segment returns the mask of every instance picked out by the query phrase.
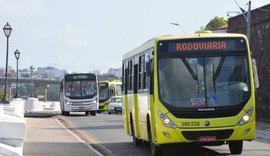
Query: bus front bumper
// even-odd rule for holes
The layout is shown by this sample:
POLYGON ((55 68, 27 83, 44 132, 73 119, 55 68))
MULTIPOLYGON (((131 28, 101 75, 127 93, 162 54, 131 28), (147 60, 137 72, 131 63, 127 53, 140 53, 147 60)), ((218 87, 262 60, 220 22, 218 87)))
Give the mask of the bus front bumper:
POLYGON ((98 106, 99 105, 95 104, 90 103, 90 104, 74 105, 73 104, 67 105, 65 107, 65 111, 74 112, 83 112, 87 111, 98 110, 98 106))
POLYGON ((188 128, 184 129, 182 128, 178 128, 178 127, 174 129, 159 125, 158 127, 159 127, 156 132, 156 143, 159 144, 183 143, 190 143, 194 142, 198 143, 215 142, 224 142, 236 140, 254 140, 255 138, 255 121, 252 121, 242 126, 225 127, 213 128, 188 128))

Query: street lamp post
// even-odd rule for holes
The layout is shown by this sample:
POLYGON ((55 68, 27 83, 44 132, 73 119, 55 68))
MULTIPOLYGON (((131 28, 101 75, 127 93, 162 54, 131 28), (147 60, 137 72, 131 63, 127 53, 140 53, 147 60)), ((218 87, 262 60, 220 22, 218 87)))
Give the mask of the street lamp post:
POLYGON ((14 97, 17 98, 18 96, 18 71, 19 73, 18 68, 18 62, 20 55, 20 53, 17 48, 16 51, 14 53, 15 57, 17 61, 17 71, 16 84, 16 93, 14 97))
POLYGON ((35 68, 34 69, 33 64, 30 68, 31 74, 31 93, 30 97, 33 97, 33 72, 35 68))
POLYGON ((179 23, 171 23, 169 24, 174 25, 180 27, 184 34, 186 34, 181 24, 179 23))
POLYGON ((9 39, 12 29, 10 25, 9 24, 8 22, 4 27, 3 30, 5 34, 5 35, 7 38, 7 46, 6 57, 6 61, 5 76, 5 80, 4 91, 4 95, 2 101, 2 103, 8 104, 9 102, 7 99, 6 94, 7 80, 7 76, 8 72, 7 74, 8 62, 8 51, 9 43, 9 39))

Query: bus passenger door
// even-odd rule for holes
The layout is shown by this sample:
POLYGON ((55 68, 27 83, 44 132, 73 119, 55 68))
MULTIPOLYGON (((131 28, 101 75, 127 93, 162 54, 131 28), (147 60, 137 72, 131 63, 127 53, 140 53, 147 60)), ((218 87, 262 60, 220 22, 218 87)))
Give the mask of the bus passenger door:
POLYGON ((133 111, 134 115, 133 113, 134 119, 134 124, 135 136, 140 136, 139 123, 139 117, 138 96, 139 96, 138 91, 138 64, 136 64, 134 65, 133 84, 134 100, 134 113, 133 111))

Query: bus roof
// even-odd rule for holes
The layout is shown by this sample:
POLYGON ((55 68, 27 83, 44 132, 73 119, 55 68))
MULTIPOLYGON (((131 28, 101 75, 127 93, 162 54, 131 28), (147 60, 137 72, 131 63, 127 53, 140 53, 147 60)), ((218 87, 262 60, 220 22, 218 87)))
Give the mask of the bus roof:
POLYGON ((149 49, 154 48, 154 44, 156 41, 163 40, 171 40, 182 39, 199 38, 210 38, 217 37, 215 38, 228 37, 242 37, 247 39, 245 35, 237 33, 206 33, 204 32, 202 33, 199 32, 194 34, 188 35, 170 35, 158 36, 151 39, 147 41, 140 46, 130 51, 125 54, 124 53, 123 60, 124 60, 145 51, 149 49))

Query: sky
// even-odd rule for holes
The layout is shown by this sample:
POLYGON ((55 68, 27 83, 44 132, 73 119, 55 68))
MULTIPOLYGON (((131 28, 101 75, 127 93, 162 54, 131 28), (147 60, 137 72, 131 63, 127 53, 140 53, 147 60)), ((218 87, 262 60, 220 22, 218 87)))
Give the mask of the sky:
MULTIPOLYGON (((110 68, 121 68, 123 54, 139 46, 146 41, 156 36, 168 35, 191 34, 198 30, 216 16, 227 18, 227 12, 230 11, 230 16, 235 16, 234 11, 240 11, 236 3, 241 7, 247 10, 247 6, 248 0, 144 0, 46 0, 0 0, 0 27, 3 28, 8 21, 13 30, 9 39, 9 54, 8 65, 16 69, 16 61, 14 53, 17 48, 21 54, 19 61, 19 69, 28 68, 32 65, 36 68, 41 67, 53 66, 60 69, 64 69, 70 72, 88 72, 96 69, 105 72, 110 68), (178 23, 182 27, 169 24, 171 23, 178 23)), ((0 34, 0 68, 5 68, 7 47, 7 40, 3 31, 0 34)), ((252 10, 270 3, 270 0, 251 0, 252 10)))

